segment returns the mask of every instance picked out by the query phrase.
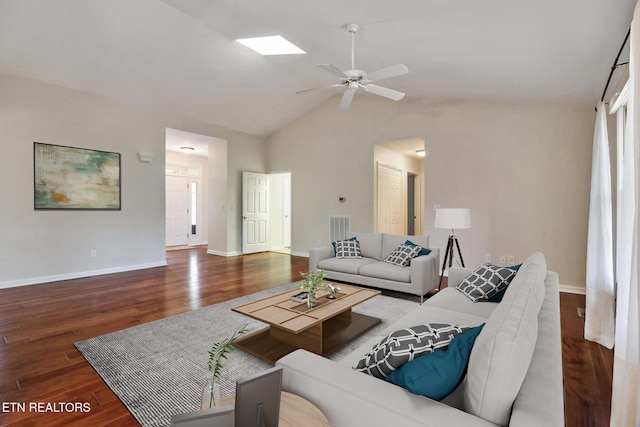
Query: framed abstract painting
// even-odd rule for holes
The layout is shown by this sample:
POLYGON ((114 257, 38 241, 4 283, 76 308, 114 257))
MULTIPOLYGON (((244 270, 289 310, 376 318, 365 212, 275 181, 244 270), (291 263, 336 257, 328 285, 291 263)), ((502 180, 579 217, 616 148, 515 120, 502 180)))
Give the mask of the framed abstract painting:
POLYGON ((121 210, 121 155, 117 153, 34 142, 34 209, 39 210, 121 210))

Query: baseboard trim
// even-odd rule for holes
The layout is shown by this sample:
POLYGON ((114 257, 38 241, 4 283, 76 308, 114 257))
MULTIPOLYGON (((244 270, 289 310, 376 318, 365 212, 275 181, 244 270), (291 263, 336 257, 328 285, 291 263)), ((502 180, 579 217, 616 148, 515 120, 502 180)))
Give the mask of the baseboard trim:
POLYGON ((242 253, 237 251, 233 252, 225 252, 209 249, 206 253, 208 254, 226 257, 231 257, 238 256, 242 255, 242 253))
POLYGON ((293 252, 292 250, 291 255, 296 256, 309 258, 309 253, 303 252, 293 252))
POLYGON ((160 261, 158 262, 116 267, 104 269, 70 273, 32 278, 23 279, 11 281, 6 281, 0 282, 0 289, 18 287, 67 280, 89 277, 108 274, 131 271, 159 267, 167 266, 167 261, 160 261))
POLYGON ((586 295, 586 288, 577 286, 566 285, 560 284, 559 286, 559 290, 560 292, 569 293, 575 294, 586 295))

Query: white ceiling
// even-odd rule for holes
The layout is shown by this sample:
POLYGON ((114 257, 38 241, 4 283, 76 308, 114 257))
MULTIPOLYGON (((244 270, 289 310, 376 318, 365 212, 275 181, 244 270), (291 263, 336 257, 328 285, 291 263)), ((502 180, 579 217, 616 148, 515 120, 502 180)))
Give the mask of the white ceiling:
MULTIPOLYGON (((379 83, 417 98, 492 99, 594 105, 600 97, 613 62, 631 22, 635 0, 396 0, 322 0, 0 0, 0 72, 47 82, 169 112, 261 136, 269 135, 337 93, 337 89, 296 95, 296 90, 336 83, 338 79, 315 66, 320 63, 332 63, 342 69, 350 68, 350 35, 344 26, 351 21, 362 25, 356 37, 356 66, 368 72, 398 63, 406 64, 411 73, 379 83), (280 34, 309 53, 302 55, 264 57, 233 41, 238 38, 280 34)), ((338 110, 340 98, 335 97, 336 115, 349 113, 338 110)))
POLYGON ((166 128, 166 142, 165 146, 168 151, 182 152, 181 147, 189 147, 193 148, 193 151, 187 154, 191 155, 208 156, 210 143, 216 140, 215 138, 174 129, 166 128))

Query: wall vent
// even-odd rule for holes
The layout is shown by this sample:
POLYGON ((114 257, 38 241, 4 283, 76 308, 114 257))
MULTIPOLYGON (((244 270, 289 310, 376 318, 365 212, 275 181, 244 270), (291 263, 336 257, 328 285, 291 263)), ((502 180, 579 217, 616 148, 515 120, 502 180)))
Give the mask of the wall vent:
POLYGON ((330 217, 330 241, 333 242, 339 240, 347 239, 347 235, 350 229, 350 216, 346 215, 334 215, 330 217))

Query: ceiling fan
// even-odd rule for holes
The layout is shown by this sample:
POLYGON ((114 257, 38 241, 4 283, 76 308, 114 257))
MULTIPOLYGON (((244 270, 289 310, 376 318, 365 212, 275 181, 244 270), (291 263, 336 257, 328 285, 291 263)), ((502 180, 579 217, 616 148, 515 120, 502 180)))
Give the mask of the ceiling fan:
POLYGON ((398 91, 373 84, 374 81, 390 78, 405 74, 409 72, 408 68, 402 64, 398 64, 369 73, 363 71, 355 68, 355 35, 359 29, 359 25, 350 22, 346 27, 352 36, 351 63, 351 69, 343 71, 334 65, 330 64, 320 64, 317 66, 332 74, 340 77, 340 83, 326 86, 298 91, 295 93, 300 94, 315 90, 334 87, 342 87, 346 89, 343 95, 340 105, 341 110, 349 107, 358 88, 363 88, 365 91, 397 101, 401 100, 406 94, 398 91))

